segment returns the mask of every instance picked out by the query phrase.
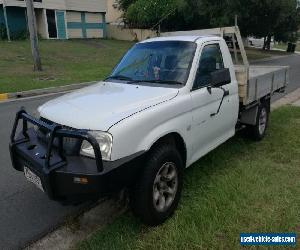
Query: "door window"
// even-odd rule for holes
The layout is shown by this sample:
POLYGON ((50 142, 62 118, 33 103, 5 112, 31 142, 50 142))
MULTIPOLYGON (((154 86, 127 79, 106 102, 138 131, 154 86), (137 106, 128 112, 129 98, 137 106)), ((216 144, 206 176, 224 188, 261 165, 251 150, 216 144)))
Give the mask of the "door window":
POLYGON ((224 66, 223 59, 219 44, 210 44, 212 45, 207 45, 203 48, 196 77, 193 90, 194 89, 198 89, 202 87, 210 85, 211 81, 211 73, 218 70, 223 69, 224 69, 224 66))

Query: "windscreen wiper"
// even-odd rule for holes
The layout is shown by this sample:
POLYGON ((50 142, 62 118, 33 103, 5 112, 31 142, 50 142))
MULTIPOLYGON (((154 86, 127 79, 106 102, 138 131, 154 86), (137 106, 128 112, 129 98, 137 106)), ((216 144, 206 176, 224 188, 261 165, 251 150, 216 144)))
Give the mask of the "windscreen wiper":
POLYGON ((110 76, 105 79, 105 81, 111 79, 120 80, 129 81, 133 81, 133 79, 129 77, 122 75, 113 75, 115 76, 110 76))
POLYGON ((178 81, 170 80, 158 80, 152 79, 154 80, 140 80, 132 81, 132 83, 151 83, 166 84, 183 85, 183 83, 178 81))

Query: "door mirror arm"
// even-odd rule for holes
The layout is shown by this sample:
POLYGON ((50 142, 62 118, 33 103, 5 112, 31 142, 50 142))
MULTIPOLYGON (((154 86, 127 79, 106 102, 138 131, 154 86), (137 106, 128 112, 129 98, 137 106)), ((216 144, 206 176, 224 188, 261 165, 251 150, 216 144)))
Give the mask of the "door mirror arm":
POLYGON ((207 90, 211 96, 212 93, 212 86, 207 86, 207 90))

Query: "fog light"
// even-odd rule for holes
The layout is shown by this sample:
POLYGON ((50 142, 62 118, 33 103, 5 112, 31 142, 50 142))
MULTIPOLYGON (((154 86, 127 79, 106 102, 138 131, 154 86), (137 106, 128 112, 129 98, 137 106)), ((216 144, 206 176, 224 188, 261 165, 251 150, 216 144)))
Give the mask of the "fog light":
POLYGON ((88 179, 84 177, 80 178, 81 177, 74 177, 74 183, 79 184, 84 184, 82 185, 88 184, 88 179))

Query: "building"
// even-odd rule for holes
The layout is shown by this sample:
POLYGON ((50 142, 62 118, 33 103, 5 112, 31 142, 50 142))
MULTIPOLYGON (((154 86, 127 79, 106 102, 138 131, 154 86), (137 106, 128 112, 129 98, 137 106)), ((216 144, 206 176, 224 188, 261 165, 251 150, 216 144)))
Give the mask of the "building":
MULTIPOLYGON (((42 38, 51 39, 87 38, 102 38, 106 36, 106 19, 107 5, 106 0, 34 0, 35 13, 38 33, 42 38)), ((0 0, 0 28, 7 27, 12 38, 17 36, 27 31, 26 4, 24 0, 0 0)))
POLYGON ((107 9, 106 20, 108 24, 117 25, 122 24, 123 22, 122 14, 123 14, 121 10, 119 10, 119 5, 117 0, 107 0, 107 9))

